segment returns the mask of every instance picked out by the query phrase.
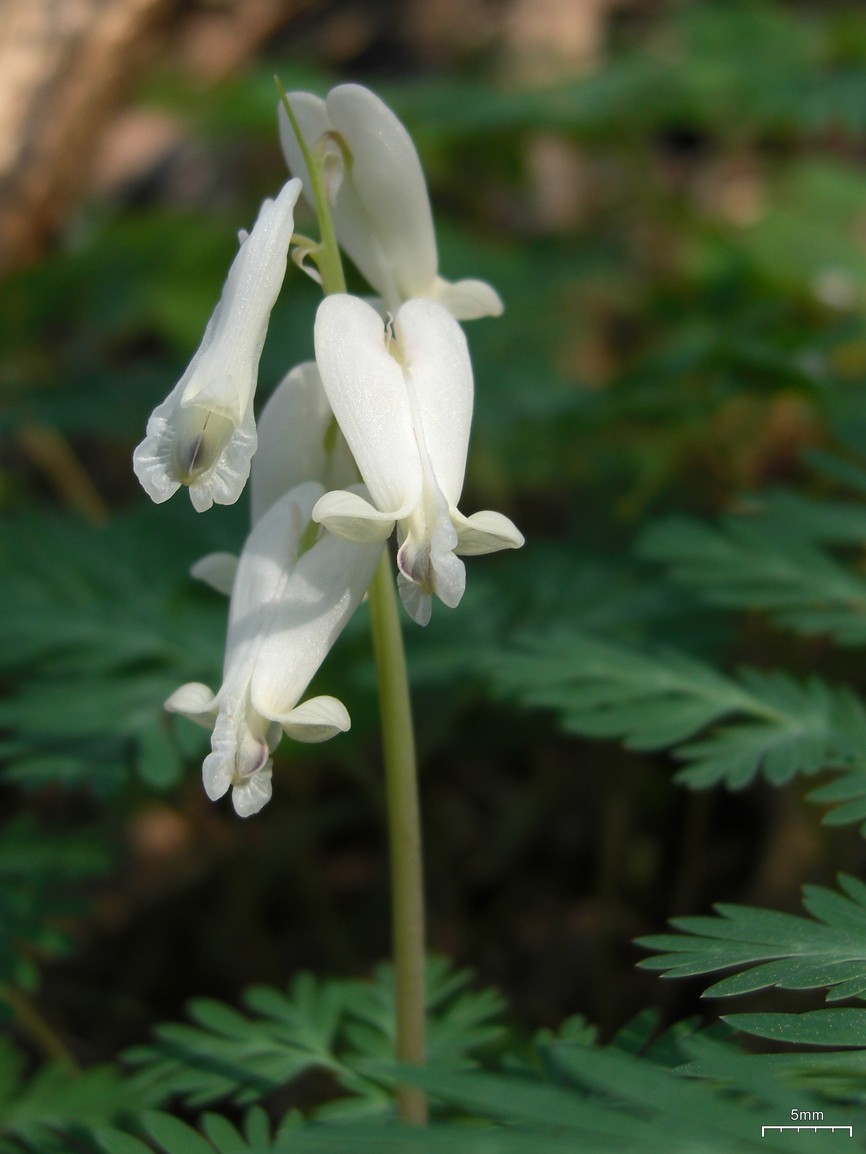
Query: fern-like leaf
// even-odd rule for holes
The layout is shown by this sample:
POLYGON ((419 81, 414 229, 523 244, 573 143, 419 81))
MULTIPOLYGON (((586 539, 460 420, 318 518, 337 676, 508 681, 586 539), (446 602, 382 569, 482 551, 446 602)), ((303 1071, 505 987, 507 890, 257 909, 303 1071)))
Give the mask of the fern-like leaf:
MULTIPOLYGON (((318 981, 308 974, 297 976, 288 994, 263 985, 248 989, 243 999, 249 1015, 212 1000, 198 999, 187 1007, 194 1024, 171 1024, 157 1027, 157 1044, 135 1049, 125 1056, 139 1068, 143 1083, 162 1096, 177 1095, 194 1107, 225 1099, 243 1104, 255 1101, 312 1068, 328 1071, 342 1088, 364 1100, 349 1110, 385 1109, 391 1100, 381 1086, 358 1075, 356 1066, 360 1058, 389 1059, 394 1050, 393 976, 389 966, 376 971, 375 981, 318 981)), ((458 1061, 499 1039, 502 1001, 494 992, 469 989, 470 974, 452 969, 446 961, 432 958, 428 963, 429 1056, 437 1060, 458 1061)))
POLYGON ((827 634, 842 646, 866 645, 866 580, 860 572, 836 559, 823 547, 824 543, 859 545, 866 539, 866 506, 839 502, 820 502, 788 493, 778 494, 759 504, 753 516, 725 516, 717 528, 686 518, 674 518, 654 526, 643 534, 639 548, 644 556, 668 566, 671 576, 710 604, 768 611, 779 626, 805 634, 827 634))
MULTIPOLYGON (((662 971, 665 977, 695 976, 735 968, 740 972, 717 980, 704 993, 721 998, 773 987, 796 990, 826 988, 828 1002, 851 998, 866 999, 866 885, 851 876, 840 875, 841 893, 817 886, 804 888, 804 906, 810 917, 729 904, 718 904, 715 917, 695 916, 673 919, 671 924, 681 933, 649 936, 638 940, 640 945, 659 953, 639 963, 643 968, 662 971)), ((838 1044, 828 1035, 827 1045, 838 1044)))
POLYGON ((813 774, 826 766, 865 769, 861 739, 866 729, 866 707, 848 690, 829 686, 815 677, 804 684, 784 674, 743 670, 735 680, 682 653, 664 651, 649 653, 563 630, 553 634, 526 635, 491 671, 498 689, 529 706, 552 708, 558 712, 565 730, 589 737, 619 737, 629 748, 650 750, 670 748, 675 757, 686 762, 677 779, 695 788, 722 782, 734 790, 746 786, 759 772, 776 785, 798 774, 813 774))

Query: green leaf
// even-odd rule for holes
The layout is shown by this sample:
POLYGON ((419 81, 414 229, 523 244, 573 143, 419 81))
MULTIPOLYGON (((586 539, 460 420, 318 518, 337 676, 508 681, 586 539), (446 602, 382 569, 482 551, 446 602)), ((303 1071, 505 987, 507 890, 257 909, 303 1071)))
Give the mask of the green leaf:
POLYGON ((730 904, 718 904, 715 917, 695 916, 673 919, 671 924, 681 933, 643 937, 637 943, 658 953, 639 963, 642 968, 662 971, 665 977, 685 977, 736 968, 742 972, 719 980, 706 990, 705 995, 719 997, 738 995, 768 988, 799 989, 828 988, 827 1001, 866 996, 866 886, 844 875, 839 878, 844 894, 813 885, 804 890, 804 904, 811 918, 730 904))
POLYGON ((866 1010, 840 1008, 810 1011, 805 1013, 760 1013, 727 1015, 725 1019, 729 1024, 742 1031, 772 1040, 801 1045, 810 1045, 832 1047, 866 1047, 866 1010))
MULTIPOLYGON (((258 985, 246 991, 242 1000, 251 1012, 250 1016, 210 999, 196 999, 187 1008, 194 1025, 172 1024, 156 1027, 156 1045, 135 1048, 125 1058, 140 1068, 145 1084, 163 1095, 179 1095, 188 1105, 197 1106, 224 1099, 244 1104, 257 1100, 311 1069, 327 1070, 343 1088, 365 1100, 357 1104, 340 1103, 340 1112, 385 1108, 389 1100, 381 1087, 358 1075, 354 1066, 360 1057, 387 1059, 393 1054, 394 1020, 393 974, 389 966, 378 967, 373 982, 317 981, 311 974, 298 975, 288 993, 258 985)), ((502 1000, 494 991, 470 989, 471 974, 455 970, 443 959, 428 960, 428 1051, 433 1059, 459 1061, 499 1040, 502 1000)))
POLYGON ((806 634, 828 634, 839 644, 850 646, 866 645, 866 580, 853 568, 846 567, 819 546, 822 541, 858 543, 866 538, 866 506, 812 502, 786 494, 767 501, 766 509, 747 517, 725 517, 717 529, 686 518, 675 518, 652 526, 641 538, 640 548, 643 556, 667 565, 674 580, 688 587, 709 603, 729 607, 768 610, 779 625, 806 634))
POLYGON ((5 774, 31 788, 58 783, 105 793, 118 789, 135 763, 148 783, 163 786, 178 781, 183 763, 161 703, 181 683, 190 680, 219 682, 226 611, 225 601, 197 587, 188 577, 188 566, 226 532, 180 506, 172 510, 143 508, 97 529, 70 517, 20 517, 0 521, 0 561, 4 568, 4 596, 0 605, 0 668, 16 687, 0 704, 0 727, 4 732, 5 774))
POLYGON ((798 774, 813 774, 828 764, 847 765, 863 756, 861 738, 866 726, 866 707, 849 691, 828 686, 815 677, 803 684, 784 674, 743 670, 735 680, 684 654, 667 651, 648 653, 562 629, 548 634, 526 634, 497 658, 491 671, 496 688, 527 706, 554 708, 560 715, 563 729, 588 737, 619 737, 629 749, 649 750, 671 747, 675 757, 688 763, 678 774, 678 780, 698 789, 723 781, 730 789, 743 788, 759 773, 776 785, 798 774), (698 741, 684 740, 707 730, 698 741))
POLYGON ((121 1131, 105 1128, 96 1131, 96 1136, 100 1144, 108 1154, 152 1154, 152 1149, 137 1139, 121 1131))
POLYGON ((21 1143, 35 1154, 54 1154, 56 1136, 83 1127, 97 1127, 116 1122, 121 1116, 141 1110, 148 1102, 146 1094, 122 1076, 119 1070, 108 1066, 96 1066, 82 1072, 60 1063, 46 1065, 27 1079, 24 1074, 27 1062, 8 1039, 0 1039, 0 1139, 7 1137, 21 1143))

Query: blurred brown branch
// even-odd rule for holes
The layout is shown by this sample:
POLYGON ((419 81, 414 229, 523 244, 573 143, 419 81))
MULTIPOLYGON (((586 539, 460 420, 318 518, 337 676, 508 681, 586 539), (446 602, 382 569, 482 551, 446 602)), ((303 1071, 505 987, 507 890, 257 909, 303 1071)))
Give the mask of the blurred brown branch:
POLYGON ((104 122, 146 57, 157 22, 172 8, 176 0, 1 0, 0 11, 0 273, 34 258, 58 229, 89 176, 89 170, 104 122))

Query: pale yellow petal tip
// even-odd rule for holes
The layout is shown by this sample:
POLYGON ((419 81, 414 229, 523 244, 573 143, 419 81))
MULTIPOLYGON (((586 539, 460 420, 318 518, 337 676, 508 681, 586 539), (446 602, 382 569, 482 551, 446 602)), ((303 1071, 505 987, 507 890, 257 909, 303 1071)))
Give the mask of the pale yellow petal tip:
POLYGON ((368 544, 386 540, 391 533, 396 519, 394 514, 381 512, 357 494, 342 490, 336 490, 322 496, 313 508, 312 519, 321 524, 335 536, 354 543, 368 544))
POLYGON ((494 288, 486 282, 478 279, 466 279, 455 282, 450 282, 441 277, 437 277, 431 297, 440 303, 459 321, 466 321, 488 317, 500 317, 504 312, 504 303, 494 288))
POLYGON ((455 553, 464 556, 481 555, 506 549, 516 549, 522 547, 526 539, 509 518, 496 512, 487 510, 466 517, 452 509, 451 516, 458 534, 458 543, 455 553))
POLYGON ((167 711, 177 713, 210 728, 217 711, 216 698, 210 688, 202 683, 193 682, 183 685, 173 692, 164 703, 164 707, 167 711))

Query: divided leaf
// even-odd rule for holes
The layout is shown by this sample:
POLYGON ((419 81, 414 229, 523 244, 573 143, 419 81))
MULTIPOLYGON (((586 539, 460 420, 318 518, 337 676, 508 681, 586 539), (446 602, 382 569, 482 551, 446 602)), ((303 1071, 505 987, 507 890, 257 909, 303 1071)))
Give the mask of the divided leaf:
POLYGON ((699 789, 721 782, 731 789, 741 789, 761 773, 773 784, 782 784, 798 774, 813 774, 825 767, 845 768, 862 774, 866 784, 865 707, 848 689, 832 687, 814 677, 804 684, 785 674, 742 670, 734 680, 686 654, 667 651, 647 653, 563 629, 556 633, 525 635, 495 663, 492 674, 496 688, 528 706, 552 708, 559 712, 563 729, 588 737, 619 737, 628 748, 643 750, 670 749, 675 757, 687 763, 677 776, 683 783, 699 789))
MULTIPOLYGON (((642 937, 637 943, 659 953, 640 962, 641 968, 662 971, 664 977, 685 977, 735 968, 741 972, 718 980, 705 991, 705 996, 721 997, 739 995, 773 987, 796 990, 827 988, 827 1001, 855 998, 866 1000, 866 885, 847 875, 839 875, 843 894, 814 885, 804 888, 804 905, 811 918, 732 904, 717 904, 715 916, 692 916, 673 919, 671 923, 680 933, 642 937)), ((856 1043, 840 1043, 828 1033, 825 1045, 856 1043)))

